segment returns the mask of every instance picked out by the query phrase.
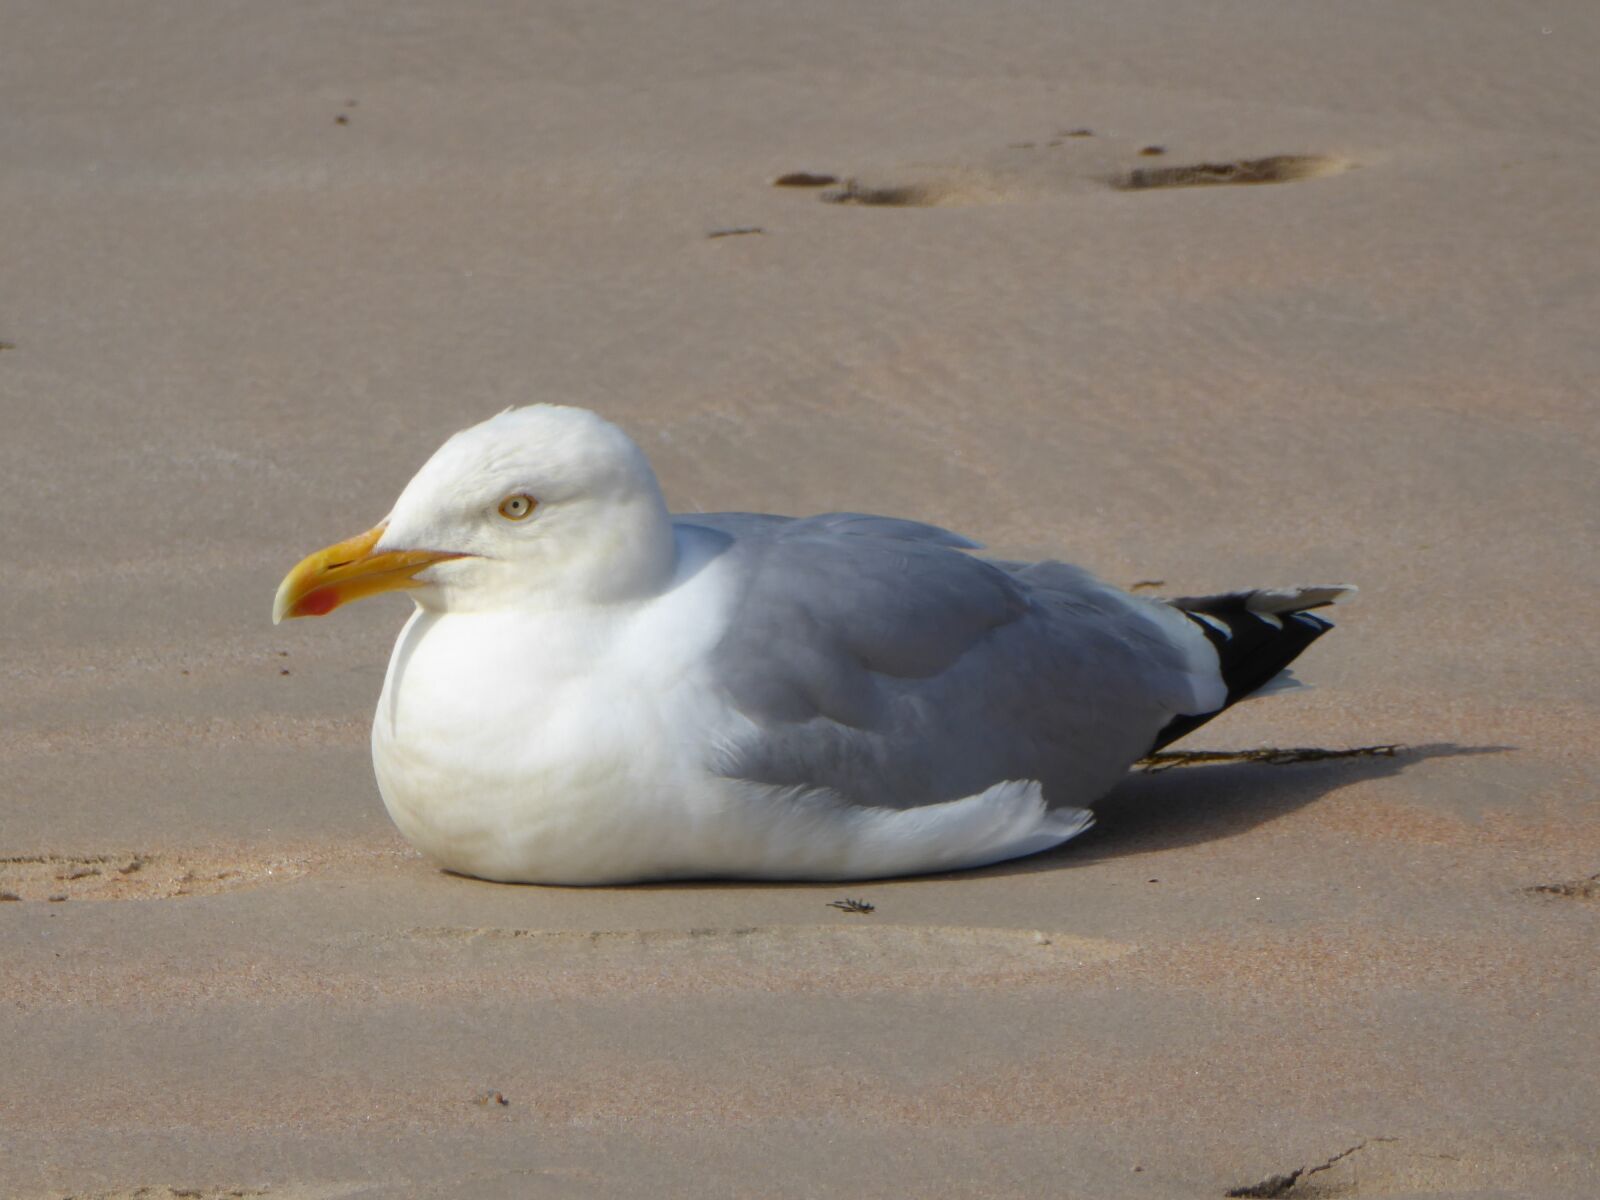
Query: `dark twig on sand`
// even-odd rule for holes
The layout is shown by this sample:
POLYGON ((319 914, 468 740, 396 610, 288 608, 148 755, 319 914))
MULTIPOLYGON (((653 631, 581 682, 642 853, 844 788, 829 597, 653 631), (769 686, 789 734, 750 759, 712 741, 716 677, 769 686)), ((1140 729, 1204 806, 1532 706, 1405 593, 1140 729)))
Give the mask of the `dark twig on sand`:
POLYGON ((867 914, 875 911, 875 905, 866 901, 857 899, 842 899, 829 902, 828 906, 850 913, 867 914))
POLYGON ((1177 767, 1221 763, 1236 763, 1243 762, 1279 765, 1358 757, 1393 757, 1405 747, 1398 744, 1385 744, 1342 749, 1310 748, 1260 748, 1236 751, 1162 751, 1149 755, 1135 764, 1145 773, 1156 773, 1177 767))
POLYGON ((1290 1172, 1271 1176, 1257 1183, 1233 1188, 1225 1193, 1225 1197, 1275 1198, 1286 1196, 1302 1178, 1327 1170, 1345 1158, 1363 1149, 1370 1144, 1397 1141, 1392 1137, 1368 1138, 1313 1166, 1297 1168, 1290 1172))

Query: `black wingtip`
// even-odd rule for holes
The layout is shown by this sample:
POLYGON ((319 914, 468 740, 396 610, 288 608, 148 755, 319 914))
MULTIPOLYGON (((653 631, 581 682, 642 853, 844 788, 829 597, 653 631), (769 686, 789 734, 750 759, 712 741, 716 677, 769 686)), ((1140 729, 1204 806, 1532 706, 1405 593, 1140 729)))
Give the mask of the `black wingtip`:
POLYGON ((1207 713, 1177 716, 1160 730, 1150 750, 1155 751, 1188 734, 1234 704, 1263 687, 1290 665, 1309 645, 1334 626, 1331 622, 1306 610, 1274 614, 1248 609, 1245 595, 1232 605, 1210 603, 1204 612, 1179 607, 1203 632, 1216 650, 1228 696, 1222 707, 1207 713))

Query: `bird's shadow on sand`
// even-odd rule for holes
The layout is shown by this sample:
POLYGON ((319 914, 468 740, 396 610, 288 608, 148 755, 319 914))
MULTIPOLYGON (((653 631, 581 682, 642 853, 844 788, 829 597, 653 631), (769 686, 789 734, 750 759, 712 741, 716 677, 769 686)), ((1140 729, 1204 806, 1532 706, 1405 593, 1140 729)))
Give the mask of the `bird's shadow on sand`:
POLYGON ((1150 773, 1134 772, 1095 808, 1095 828, 1056 850, 982 869, 979 873, 992 876, 1032 873, 1175 849, 1234 837, 1298 810, 1347 785, 1394 776, 1425 760, 1502 753, 1516 749, 1505 745, 1463 746, 1452 742, 1397 748, 1392 756, 1345 758, 1277 765, 1249 762, 1174 768, 1150 773))
MULTIPOLYGON (((903 877, 907 880, 951 880, 1001 877, 1067 869, 1120 858, 1182 848, 1237 836, 1291 813, 1351 784, 1394 776, 1427 759, 1506 753, 1517 748, 1504 745, 1463 746, 1452 742, 1396 747, 1393 754, 1274 764, 1253 762, 1177 767, 1148 773, 1135 771, 1095 807, 1096 825, 1059 848, 987 867, 903 877)), ((805 888, 836 895, 843 883, 827 882, 701 879, 627 885, 629 890, 805 888)), ((896 881, 867 879, 859 884, 896 881)))

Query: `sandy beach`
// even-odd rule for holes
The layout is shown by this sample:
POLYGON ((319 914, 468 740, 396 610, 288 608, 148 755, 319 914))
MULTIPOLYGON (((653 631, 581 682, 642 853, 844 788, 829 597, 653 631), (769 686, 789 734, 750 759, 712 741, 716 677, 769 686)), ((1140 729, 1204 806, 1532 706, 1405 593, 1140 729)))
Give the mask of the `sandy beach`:
POLYGON ((1263 0, 893 4, 0 3, 0 681, 0 1196, 29 1200, 410 1197, 1578 1197, 1600 1193, 1600 601, 1600 315, 1598 9, 1586 0, 1317 5, 1263 0), (544 400, 593 407, 635 435, 679 511, 882 512, 948 525, 1008 557, 1058 557, 1163 593, 1349 579, 1363 592, 1296 668, 1313 690, 1242 705, 1179 744, 1189 749, 1400 747, 1395 753, 1275 764, 1228 762, 1129 775, 1089 834, 1053 853, 971 873, 847 886, 712 884, 586 889, 501 886, 444 874, 399 839, 373 784, 367 730, 405 598, 273 628, 272 589, 302 554, 371 526, 442 438, 507 406, 544 400))

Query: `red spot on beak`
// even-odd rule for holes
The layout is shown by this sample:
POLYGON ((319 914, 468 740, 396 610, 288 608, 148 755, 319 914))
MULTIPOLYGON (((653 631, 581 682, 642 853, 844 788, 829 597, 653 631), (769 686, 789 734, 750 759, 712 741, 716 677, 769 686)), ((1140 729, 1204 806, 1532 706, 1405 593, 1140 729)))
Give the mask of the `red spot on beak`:
POLYGON ((322 616, 332 611, 339 603, 336 592, 331 588, 320 588, 309 593, 295 606, 299 612, 307 615, 322 616))

